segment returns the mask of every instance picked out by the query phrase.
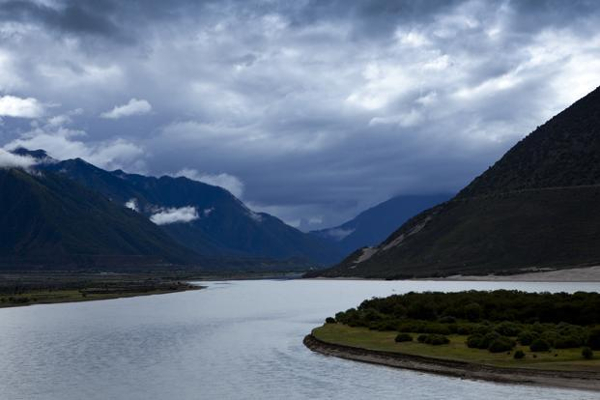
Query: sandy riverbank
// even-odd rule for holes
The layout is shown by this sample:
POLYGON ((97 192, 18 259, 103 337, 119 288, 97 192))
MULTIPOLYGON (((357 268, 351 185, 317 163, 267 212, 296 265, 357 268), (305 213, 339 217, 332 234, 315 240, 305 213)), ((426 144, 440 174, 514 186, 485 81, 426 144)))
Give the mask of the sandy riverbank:
POLYGON ((466 362, 447 360, 388 352, 368 350, 323 342, 312 335, 307 335, 304 340, 304 344, 311 350, 324 355, 337 357, 356 361, 393 367, 466 379, 483 380, 501 383, 514 384, 523 384, 594 391, 600 391, 600 374, 596 372, 584 371, 562 371, 540 370, 521 368, 504 368, 466 362))
MULTIPOLYGON (((587 267, 563 269, 559 270, 528 272, 519 274, 505 275, 453 275, 445 277, 433 278, 434 277, 407 279, 410 280, 436 281, 508 281, 537 282, 600 282, 600 266, 595 266, 591 267, 587 267)), ((314 278, 306 278, 304 279, 327 280, 378 280, 383 281, 387 279, 379 278, 345 277, 330 278, 332 277, 316 277, 314 278)))
POLYGON ((533 272, 511 275, 496 275, 470 276, 456 275, 443 278, 432 278, 435 280, 471 281, 513 281, 536 282, 600 282, 600 266, 576 268, 549 271, 533 272))

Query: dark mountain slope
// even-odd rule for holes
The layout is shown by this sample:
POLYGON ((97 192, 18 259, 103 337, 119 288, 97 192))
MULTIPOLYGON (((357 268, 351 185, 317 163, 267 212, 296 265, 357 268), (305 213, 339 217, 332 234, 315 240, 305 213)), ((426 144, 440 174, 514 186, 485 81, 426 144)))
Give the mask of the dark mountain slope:
POLYGON ((198 218, 190 222, 166 224, 160 227, 180 243, 205 256, 216 257, 265 257, 283 260, 293 258, 299 260, 303 259, 305 264, 327 264, 339 260, 340 252, 335 246, 289 226, 273 216, 263 213, 256 213, 247 208, 243 203, 225 189, 180 177, 176 178, 165 176, 158 178, 126 173, 119 171, 108 172, 79 159, 74 159, 46 165, 45 169, 60 173, 93 190, 100 192, 115 203, 123 206, 128 202, 134 201, 139 212, 149 218, 158 212, 173 208, 192 207, 197 211, 198 218))
POLYGON ((353 219, 337 227, 310 232, 314 235, 337 245, 345 255, 349 254, 362 247, 376 245, 384 240, 408 219, 429 208, 450 199, 453 195, 447 194, 435 194, 433 195, 415 195, 397 196, 366 210, 353 219))
POLYGON ((600 184, 600 89, 596 89, 538 128, 508 151, 499 161, 460 192, 458 197, 471 197, 486 194, 519 190, 554 187, 567 187, 600 184))
POLYGON ((503 158, 459 193, 454 199, 424 212, 407 222, 379 246, 358 251, 339 265, 323 273, 327 276, 399 277, 445 275, 460 273, 478 274, 489 273, 512 273, 533 268, 562 268, 574 266, 600 264, 600 123, 600 89, 596 89, 539 128, 512 148, 503 158))
POLYGON ((7 268, 28 265, 53 265, 59 267, 74 267, 85 264, 85 267, 104 266, 117 266, 125 268, 129 266, 146 267, 164 266, 171 263, 182 264, 198 263, 199 258, 196 254, 173 241, 158 227, 137 213, 116 205, 97 194, 61 176, 48 172, 33 174, 17 169, 0 169, 0 264, 7 268))

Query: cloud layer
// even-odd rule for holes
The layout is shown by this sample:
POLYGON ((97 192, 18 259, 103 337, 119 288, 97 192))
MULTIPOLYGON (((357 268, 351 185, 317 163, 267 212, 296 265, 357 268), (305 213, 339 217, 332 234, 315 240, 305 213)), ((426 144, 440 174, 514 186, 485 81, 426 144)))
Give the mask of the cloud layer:
POLYGON ((111 119, 119 119, 124 117, 147 114, 152 110, 152 108, 149 102, 145 100, 140 100, 133 98, 126 104, 119 106, 115 106, 112 110, 102 113, 101 116, 102 118, 111 119))
POLYGON ((0 117, 34 118, 37 118, 42 116, 44 112, 43 107, 36 99, 30 97, 28 98, 20 98, 15 96, 8 95, 0 97, 0 117))
POLYGON ((223 186, 258 209, 272 212, 287 221, 311 229, 336 225, 367 207, 394 195, 455 191, 493 163, 507 149, 535 127, 600 84, 600 6, 594 1, 561 2, 552 0, 350 1, 190 1, 55 0, 51 1, 7 1, 0 8, 0 95, 4 98, 34 101, 40 108, 5 106, 0 145, 46 148, 56 158, 78 156, 105 167, 161 174, 185 169, 200 175, 193 179, 223 186))
POLYGON ((0 148, 0 168, 15 168, 28 169, 36 164, 36 160, 32 157, 16 155, 6 151, 0 148))
POLYGON ((235 196, 240 199, 243 197, 244 185, 239 178, 225 173, 213 174, 201 173, 193 169, 187 168, 171 175, 177 177, 183 177, 212 185, 221 187, 227 190, 235 196))
POLYGON ((163 225, 177 223, 187 223, 199 219, 198 213, 195 207, 187 206, 188 207, 175 208, 171 208, 165 209, 157 213, 153 214, 150 218, 152 222, 158 225, 163 225))

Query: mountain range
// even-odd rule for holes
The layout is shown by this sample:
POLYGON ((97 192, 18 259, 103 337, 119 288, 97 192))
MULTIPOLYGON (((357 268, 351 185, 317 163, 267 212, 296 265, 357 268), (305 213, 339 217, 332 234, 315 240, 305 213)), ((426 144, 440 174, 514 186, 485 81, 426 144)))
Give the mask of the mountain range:
POLYGON ((578 101, 535 130, 506 153, 502 158, 450 200, 427 210, 410 219, 379 245, 358 250, 338 265, 316 274, 326 276, 345 276, 391 278, 442 276, 457 274, 513 273, 532 270, 565 268, 600 264, 600 87, 578 101))
POLYGON ((341 253, 345 256, 362 247, 375 245, 381 242, 392 233, 401 225, 410 218, 431 207, 448 200, 453 196, 449 194, 433 194, 431 195, 408 195, 396 196, 364 211, 354 218, 336 227, 314 231, 310 233, 338 247, 341 253))
POLYGON ((270 214, 253 212, 227 190, 183 177, 164 176, 159 178, 101 169, 81 159, 59 161, 51 158, 42 150, 16 149, 13 153, 38 160, 32 171, 10 168, 1 169, 0 216, 2 243, 0 249, 0 265, 7 269, 14 265, 92 267, 123 265, 150 267, 171 265, 200 267, 206 269, 229 267, 239 269, 302 268, 329 264, 341 258, 339 250, 325 241, 291 227, 270 214))
POLYGON ((91 267, 102 265, 120 265, 124 268, 135 266, 159 266, 199 262, 200 258, 194 252, 178 244, 157 226, 141 215, 111 202, 99 194, 53 173, 36 174, 17 169, 0 169, 0 267, 7 269, 22 268, 26 266, 34 268, 57 268, 70 269, 82 266, 91 267))

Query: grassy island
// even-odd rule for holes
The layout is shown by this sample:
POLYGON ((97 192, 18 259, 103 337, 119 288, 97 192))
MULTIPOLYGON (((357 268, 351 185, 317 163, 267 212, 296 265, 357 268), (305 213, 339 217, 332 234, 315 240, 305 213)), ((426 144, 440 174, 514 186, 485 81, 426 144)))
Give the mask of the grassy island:
MULTIPOLYGON (((358 307, 347 310, 327 319, 324 326, 314 329, 306 346, 326 354, 390 365, 395 364, 384 360, 395 355, 408 357, 403 361, 412 361, 408 368, 426 371, 431 369, 415 367, 415 363, 445 365, 454 368, 452 375, 469 377, 468 371, 488 371, 493 380, 511 380, 511 371, 546 371, 542 375, 555 372, 555 378, 590 381, 592 385, 582 384, 586 388, 600 389, 600 293, 534 293, 501 290, 489 292, 475 291, 451 293, 410 293, 366 300, 358 307), (343 349, 359 349, 367 352, 356 358, 343 349)), ((530 378, 529 383, 556 384, 547 378, 543 383, 530 378)), ((445 373, 436 367, 429 372, 445 373)), ((487 379, 484 375, 472 377, 487 379)), ((564 382, 558 386, 570 386, 564 382)))

